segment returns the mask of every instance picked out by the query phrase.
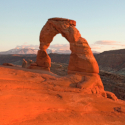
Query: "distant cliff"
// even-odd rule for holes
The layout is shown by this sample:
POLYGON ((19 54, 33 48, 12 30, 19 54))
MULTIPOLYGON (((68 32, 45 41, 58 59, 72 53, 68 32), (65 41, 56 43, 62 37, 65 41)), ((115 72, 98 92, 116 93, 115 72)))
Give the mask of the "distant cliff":
POLYGON ((95 55, 95 57, 99 65, 100 69, 101 69, 105 71, 116 73, 123 75, 125 75, 125 49, 120 49, 122 50, 116 50, 106 51, 102 53, 95 55))

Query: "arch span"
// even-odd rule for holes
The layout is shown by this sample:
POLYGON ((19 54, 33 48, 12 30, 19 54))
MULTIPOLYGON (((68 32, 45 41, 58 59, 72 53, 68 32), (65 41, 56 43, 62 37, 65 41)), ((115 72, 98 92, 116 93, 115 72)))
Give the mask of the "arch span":
POLYGON ((40 39, 39 37, 40 43, 40 49, 38 52, 36 62, 38 66, 44 67, 49 69, 51 66, 51 60, 46 51, 46 50, 49 46, 53 39, 55 35, 59 33, 64 37, 65 37, 70 44, 70 48, 71 52, 69 64, 68 69, 68 73, 78 72, 93 73, 99 73, 99 68, 97 63, 94 57, 90 47, 89 46, 86 40, 87 39, 82 38, 81 35, 75 26, 76 26, 76 22, 73 20, 66 19, 62 18, 49 18, 47 22, 42 29, 40 33, 40 39))
MULTIPOLYGON (((49 19, 42 29, 40 35, 40 49, 38 52, 36 62, 37 63, 31 64, 30 68, 41 69, 45 69, 50 70, 51 64, 51 60, 49 56, 46 51, 52 41, 54 36, 59 33, 61 33, 63 37, 65 37, 68 41, 70 44, 70 48, 71 52, 69 64, 68 69, 68 74, 72 74, 80 75, 82 76, 82 80, 76 84, 76 87, 83 89, 83 92, 88 93, 96 94, 100 94, 105 97, 110 98, 114 100, 117 100, 117 98, 113 93, 104 91, 104 87, 99 75, 98 76, 99 70, 99 68, 97 62, 94 57, 90 47, 89 46, 86 40, 87 39, 82 38, 80 33, 79 32, 76 28, 76 22, 73 20, 66 19, 62 18, 53 18, 49 19)), ((70 77, 70 75, 69 76, 66 77, 70 77)))

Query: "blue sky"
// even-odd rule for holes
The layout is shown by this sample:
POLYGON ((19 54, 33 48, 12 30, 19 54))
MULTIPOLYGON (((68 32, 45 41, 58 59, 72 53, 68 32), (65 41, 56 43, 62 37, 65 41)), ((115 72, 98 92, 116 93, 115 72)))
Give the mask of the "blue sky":
MULTIPOLYGON (((77 22, 76 27, 80 32, 83 38, 87 39, 87 40, 93 50, 100 51, 125 48, 125 0, 35 0, 0 0, 0 51, 3 51, 11 49, 16 47, 17 46, 26 45, 24 44, 31 45, 39 45, 39 37, 40 31, 48 19, 54 17, 59 17, 72 19, 76 21, 77 22)), ((68 43, 65 38, 64 38, 60 35, 58 35, 54 37, 52 44, 68 44, 68 43)))

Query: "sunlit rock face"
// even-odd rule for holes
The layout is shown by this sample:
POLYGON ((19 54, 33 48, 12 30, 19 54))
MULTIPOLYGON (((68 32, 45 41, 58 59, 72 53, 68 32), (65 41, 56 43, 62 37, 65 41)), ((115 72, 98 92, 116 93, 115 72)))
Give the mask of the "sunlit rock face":
MULTIPOLYGON (((73 20, 66 19, 62 18, 50 18, 52 19, 48 19, 47 23, 44 26, 41 31, 40 36, 40 50, 42 51, 46 51, 46 50, 49 46, 53 39, 56 34, 61 33, 63 37, 65 37, 70 44, 70 48, 71 52, 69 64, 68 70, 69 74, 71 71, 77 71, 91 73, 99 73, 99 70, 98 65, 94 57, 90 47, 89 46, 86 40, 87 39, 82 38, 81 35, 75 26, 76 26, 76 22, 73 20)), ((38 59, 37 57, 37 62, 38 66, 41 66, 39 57, 38 59)), ((52 60, 47 60, 50 61, 52 60)), ((45 65, 46 68, 46 63, 45 65)), ((42 65, 43 66, 44 68, 44 65, 42 65)), ((48 67, 50 66, 49 64, 48 67)), ((48 63, 50 63, 49 61, 48 63)), ((42 58, 42 55, 41 56, 42 58)))
POLYGON ((66 19, 62 18, 49 18, 47 22, 42 29, 40 33, 40 49, 38 52, 37 56, 36 63, 39 67, 43 67, 49 70, 51 66, 51 60, 46 51, 53 39, 55 35, 59 33, 64 37, 65 37, 70 44, 70 48, 71 52, 68 69, 68 74, 75 74, 80 75, 83 77, 81 81, 77 84, 77 88, 80 88, 85 90, 85 92, 95 94, 101 94, 102 96, 112 98, 113 100, 117 100, 117 98, 113 93, 109 93, 104 91, 104 87, 99 75, 98 76, 99 70, 99 68, 97 62, 94 57, 90 47, 88 44, 87 40, 81 37, 81 35, 76 27, 76 22, 73 20, 66 19))

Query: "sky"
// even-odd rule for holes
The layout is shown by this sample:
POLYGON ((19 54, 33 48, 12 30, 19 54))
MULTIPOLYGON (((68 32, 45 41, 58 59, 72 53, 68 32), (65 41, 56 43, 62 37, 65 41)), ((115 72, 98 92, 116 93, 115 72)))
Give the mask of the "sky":
MULTIPOLYGON (((86 39, 88 42, 92 50, 100 52, 108 50, 120 49, 124 49, 125 47, 125 0, 0 0, 0 51, 4 51, 15 48, 15 47, 20 46, 30 46, 30 45, 34 46, 39 45, 39 35, 42 28, 45 24, 46 22, 49 18, 58 17, 72 19, 76 21, 76 27, 79 31, 82 37, 86 39)), ((56 45, 60 44, 66 46, 66 44, 70 45, 69 44, 67 40, 59 34, 55 36, 51 44, 51 46, 59 47, 56 45)))

